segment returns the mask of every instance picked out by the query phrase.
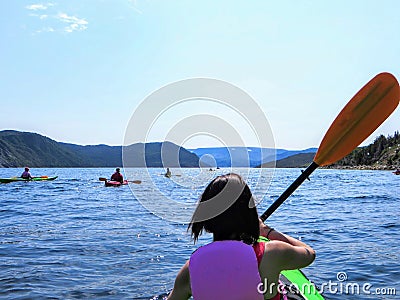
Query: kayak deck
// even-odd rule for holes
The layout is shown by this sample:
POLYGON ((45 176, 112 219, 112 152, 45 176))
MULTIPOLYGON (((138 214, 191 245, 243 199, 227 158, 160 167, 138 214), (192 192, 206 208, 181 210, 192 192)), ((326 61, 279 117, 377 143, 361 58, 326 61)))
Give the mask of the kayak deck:
POLYGON ((123 185, 127 185, 128 183, 128 181, 126 180, 123 181, 123 183, 117 181, 113 181, 109 180, 110 181, 105 181, 105 186, 108 187, 117 187, 123 185))

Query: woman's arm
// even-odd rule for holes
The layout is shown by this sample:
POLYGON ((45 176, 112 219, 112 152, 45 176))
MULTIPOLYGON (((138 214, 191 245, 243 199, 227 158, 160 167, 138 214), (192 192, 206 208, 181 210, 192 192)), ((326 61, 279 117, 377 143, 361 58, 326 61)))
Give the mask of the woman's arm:
POLYGON ((268 249, 275 258, 274 260, 278 263, 277 267, 281 268, 281 270, 290 269, 294 269, 301 268, 307 266, 313 262, 315 258, 316 254, 313 248, 306 244, 288 235, 279 232, 264 224, 260 221, 260 234, 266 237, 272 241, 266 245, 266 249, 268 249))
POLYGON ((189 267, 189 261, 187 261, 183 267, 182 267, 177 276, 174 285, 173 289, 169 295, 167 299, 170 300, 186 300, 190 298, 191 294, 190 282, 189 267))
POLYGON ((260 220, 260 235, 268 238, 271 241, 265 244, 265 248, 264 255, 259 267, 260 276, 264 285, 267 284, 264 288, 264 298, 269 299, 275 296, 278 292, 278 288, 279 275, 282 270, 288 270, 302 268, 312 263, 315 258, 315 251, 308 245, 288 235, 281 233, 266 225, 260 220))

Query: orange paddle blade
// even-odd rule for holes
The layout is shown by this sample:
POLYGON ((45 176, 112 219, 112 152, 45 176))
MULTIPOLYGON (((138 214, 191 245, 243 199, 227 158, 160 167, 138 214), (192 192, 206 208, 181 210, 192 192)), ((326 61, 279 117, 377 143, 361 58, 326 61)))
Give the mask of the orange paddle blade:
POLYGON ((100 181, 107 181, 107 178, 100 177, 99 180, 100 181))
POLYGON ((314 158, 314 162, 321 166, 325 166, 334 163, 347 155, 360 144, 384 122, 390 114, 394 111, 398 104, 400 99, 400 87, 395 77, 388 73, 381 73, 376 76, 361 89, 348 103, 342 110, 336 118, 326 133, 314 158))

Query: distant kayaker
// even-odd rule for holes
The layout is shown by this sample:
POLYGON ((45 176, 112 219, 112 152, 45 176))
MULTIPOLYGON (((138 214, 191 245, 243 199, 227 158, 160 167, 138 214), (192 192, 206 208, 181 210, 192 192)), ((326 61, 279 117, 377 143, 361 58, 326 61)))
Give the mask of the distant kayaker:
POLYGON ((169 178, 170 176, 171 178, 171 174, 172 175, 170 170, 167 166, 167 170, 164 176, 169 178))
POLYGON ((24 171, 21 176, 21 178, 30 180, 31 179, 33 178, 30 173, 29 170, 31 170, 27 167, 25 167, 24 171))
POLYGON ((214 299, 280 299, 278 279, 281 271, 302 268, 312 263, 315 258, 315 251, 309 246, 294 238, 279 232, 263 224, 259 218, 252 194, 248 186, 239 175, 231 173, 216 178, 207 186, 201 197, 188 227, 195 243, 203 231, 213 233, 213 242, 197 249, 183 267, 177 275, 173 289, 167 299, 189 299, 192 294, 196 300, 214 299), (256 242, 260 235, 269 238, 270 242, 256 242))
POLYGON ((116 169, 115 173, 111 176, 111 181, 116 181, 122 183, 123 183, 124 179, 123 180, 123 176, 120 172, 120 168, 116 168, 116 169))

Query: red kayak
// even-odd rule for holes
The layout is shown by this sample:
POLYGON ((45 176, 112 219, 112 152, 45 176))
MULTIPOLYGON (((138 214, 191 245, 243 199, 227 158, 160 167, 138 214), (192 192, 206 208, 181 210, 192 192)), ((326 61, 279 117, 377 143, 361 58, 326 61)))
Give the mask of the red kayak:
POLYGON ((123 185, 127 185, 128 183, 128 181, 126 180, 123 181, 123 183, 116 181, 107 180, 106 182, 105 180, 105 186, 108 187, 114 186, 115 187, 123 185))

